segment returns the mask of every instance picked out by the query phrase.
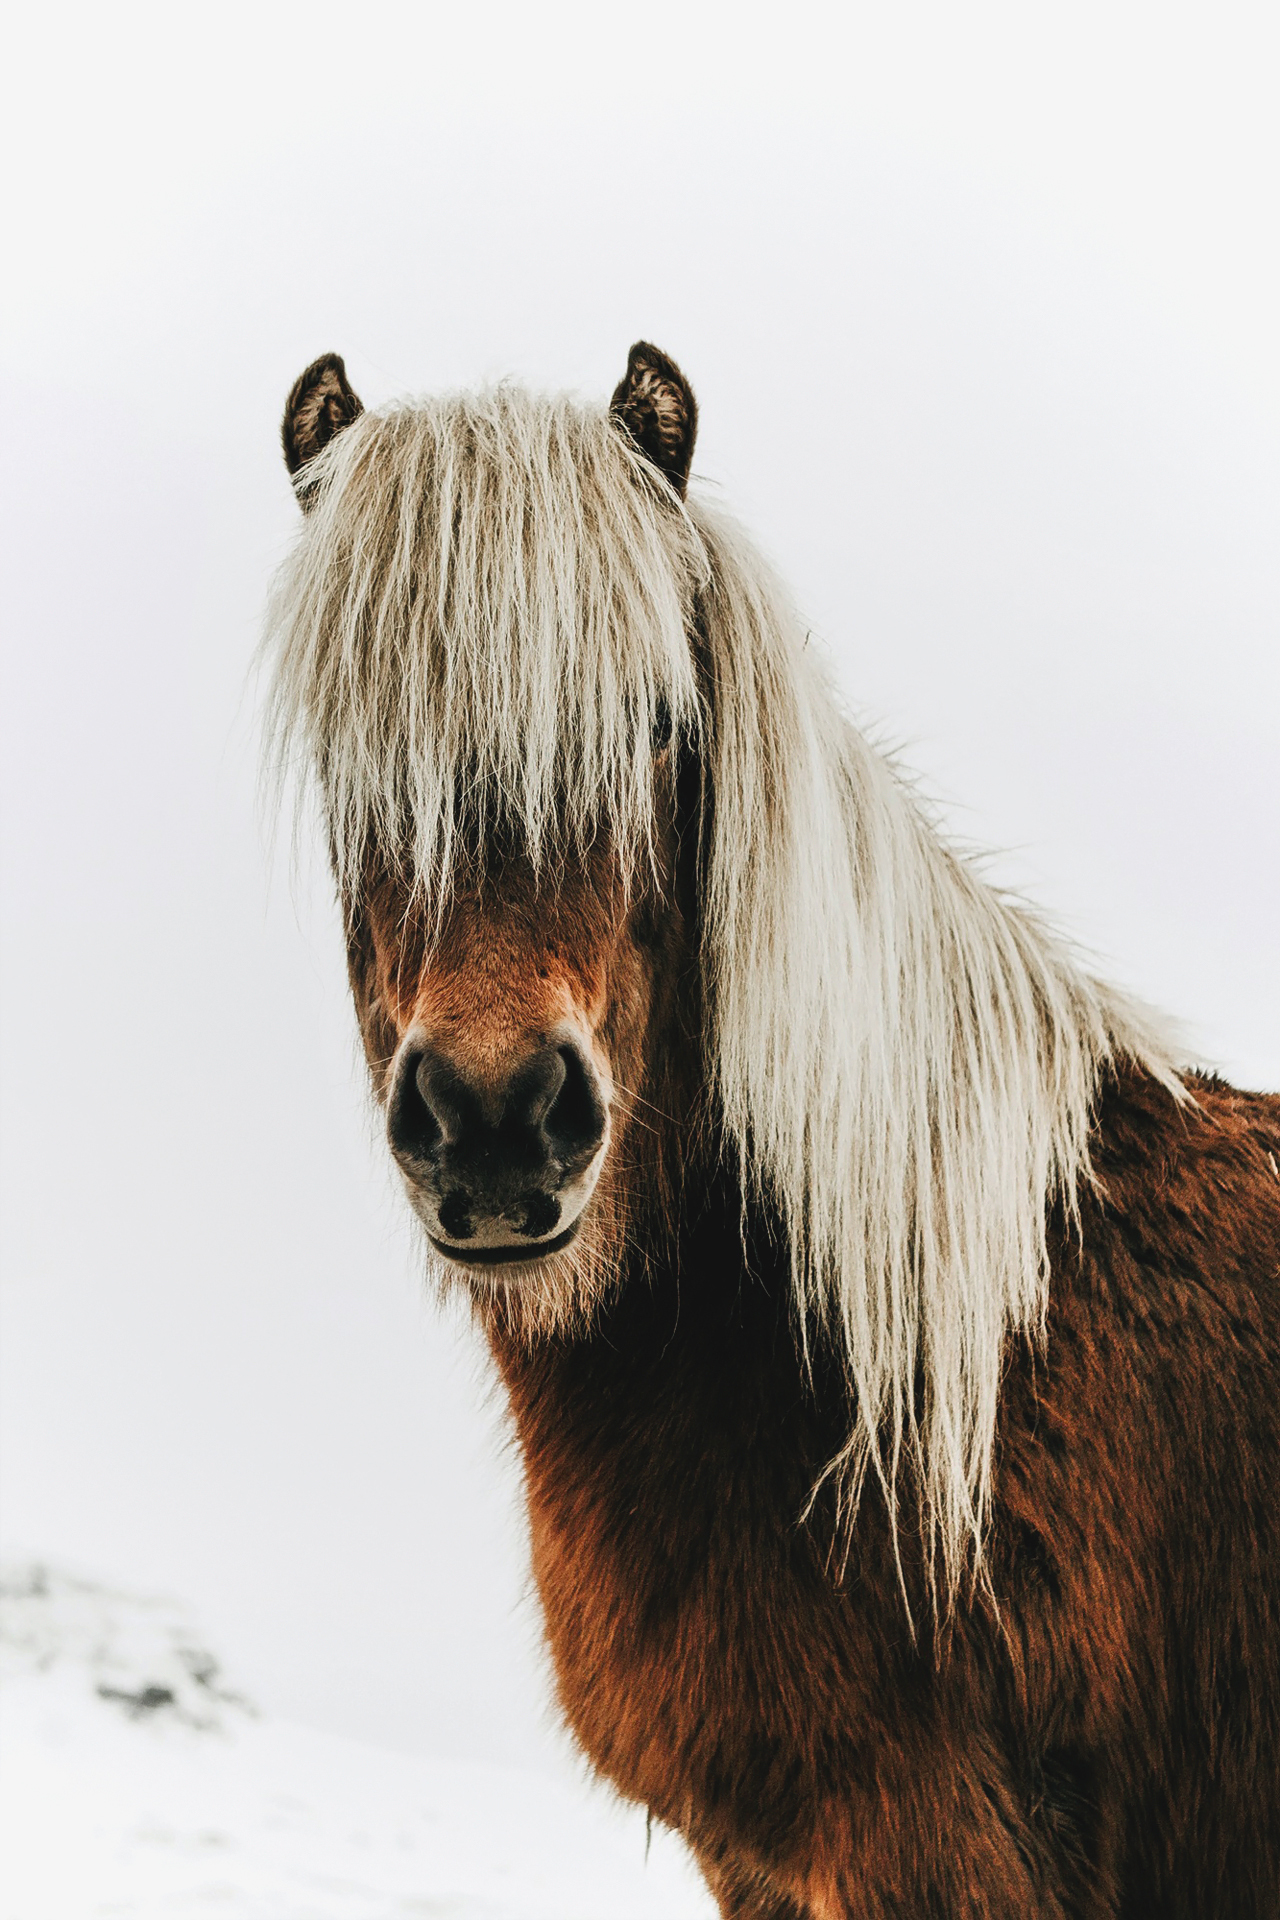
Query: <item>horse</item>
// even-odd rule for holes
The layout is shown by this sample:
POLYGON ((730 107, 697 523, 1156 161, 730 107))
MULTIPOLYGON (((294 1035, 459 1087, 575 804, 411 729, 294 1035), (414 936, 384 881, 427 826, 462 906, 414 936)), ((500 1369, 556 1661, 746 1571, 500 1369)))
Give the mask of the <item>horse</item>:
POLYGON ((595 1772, 687 1841, 726 1920, 1271 1918, 1280 1906, 1280 1103, 1192 1069, 1158 1017, 1093 975, 1062 937, 947 844, 908 780, 851 722, 783 587, 744 531, 690 480, 697 403, 676 363, 641 341, 607 407, 512 387, 364 410, 335 354, 308 366, 288 397, 282 441, 303 512, 267 616, 271 759, 319 796, 344 923, 352 994, 386 1137, 439 1285, 469 1298, 506 1390, 522 1462, 531 1557, 560 1712, 595 1772))

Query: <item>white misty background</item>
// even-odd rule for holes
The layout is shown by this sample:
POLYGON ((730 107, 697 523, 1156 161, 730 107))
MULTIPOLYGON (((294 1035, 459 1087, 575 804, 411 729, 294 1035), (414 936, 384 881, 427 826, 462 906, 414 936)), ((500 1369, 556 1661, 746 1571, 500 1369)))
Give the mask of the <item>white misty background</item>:
POLYGON ((515 1463, 473 1334, 429 1302, 364 1091, 328 882, 256 818, 254 654, 265 587, 295 524, 276 434, 286 389, 312 356, 336 348, 366 402, 506 376, 606 397, 640 335, 677 357, 703 406, 696 465, 779 561, 856 710, 915 767, 954 833, 999 852, 990 871, 1028 890, 1116 976, 1185 1019, 1195 1053, 1247 1084, 1280 1084, 1280 594, 1279 121, 1274 9, 1232 4, 937 5, 40 7, 11 28, 6 119, 5 563, 3 1089, 4 1319, 0 1488, 7 1545, 195 1601, 232 1675, 268 1713, 437 1757, 561 1771, 526 1578, 515 1463))

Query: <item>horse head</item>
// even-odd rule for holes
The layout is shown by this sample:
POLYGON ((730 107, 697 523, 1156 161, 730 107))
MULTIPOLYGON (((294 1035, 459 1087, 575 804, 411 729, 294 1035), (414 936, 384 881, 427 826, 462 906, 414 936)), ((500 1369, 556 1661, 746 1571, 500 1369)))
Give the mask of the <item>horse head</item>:
MULTIPOLYGON (((405 741, 387 716, 374 731, 393 756, 424 752, 437 760, 433 852, 421 857, 423 796, 407 799, 385 767, 356 803, 358 857, 344 841, 352 821, 332 816, 354 999, 390 1147, 412 1205, 445 1272, 544 1326, 582 1312, 619 1268, 623 1240, 637 1234, 634 1185, 674 1104, 689 1104, 674 1067, 681 976, 690 1002, 691 820, 697 809, 690 662, 618 661, 582 661, 573 631, 583 585, 568 566, 549 618, 547 572, 564 563, 565 521, 596 507, 553 411, 539 446, 512 447, 512 411, 497 398, 487 446, 473 415, 435 415, 435 432, 406 459, 403 436, 342 467, 339 437, 371 423, 335 355, 309 366, 289 394, 283 448, 306 516, 359 520, 361 550, 383 569, 404 567, 410 624, 428 590, 436 600, 420 660, 433 710, 422 712, 419 741, 405 741), (524 492, 493 499, 494 459, 521 472, 524 492), (506 569, 485 605, 458 572, 506 569), (546 785, 522 795, 517 762, 541 758, 546 785), (583 786, 584 758, 606 790, 595 807, 583 786), (474 467, 441 499, 444 468, 474 467), (401 550, 406 514, 416 517, 407 554, 401 550), (447 515, 450 549, 441 561, 441 519, 447 515)), ((693 392, 671 360, 641 342, 585 450, 589 459, 616 455, 607 483, 627 487, 644 530, 673 531, 678 573, 682 510, 697 419, 693 392)), ((367 688, 383 671, 368 631, 385 610, 363 606, 348 636, 367 688)), ((346 708, 317 743, 320 758, 342 756, 346 708)), ((389 702, 414 698, 399 660, 389 702)), ((603 589, 625 604, 626 566, 603 589)))

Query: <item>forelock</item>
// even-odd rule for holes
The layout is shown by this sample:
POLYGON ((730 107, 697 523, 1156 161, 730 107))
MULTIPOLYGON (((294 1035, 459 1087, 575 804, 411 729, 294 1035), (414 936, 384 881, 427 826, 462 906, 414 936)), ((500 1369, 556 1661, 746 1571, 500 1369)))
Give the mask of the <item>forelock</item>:
POLYGON ((698 698, 688 636, 693 597, 707 565, 694 526, 604 410, 500 387, 479 395, 430 399, 363 414, 311 464, 315 501, 278 580, 269 617, 273 731, 281 763, 299 764, 318 779, 340 879, 349 885, 369 843, 396 852, 414 889, 447 888, 463 825, 517 824, 534 865, 605 828, 626 854, 645 839, 652 816, 650 740, 660 714, 686 730, 698 727, 698 698))

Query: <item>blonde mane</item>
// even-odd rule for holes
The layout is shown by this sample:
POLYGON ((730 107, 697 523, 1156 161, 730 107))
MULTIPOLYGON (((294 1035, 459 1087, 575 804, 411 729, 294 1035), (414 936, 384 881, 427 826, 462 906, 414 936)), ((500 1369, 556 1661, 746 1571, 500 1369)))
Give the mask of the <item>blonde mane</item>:
POLYGON ((715 1093, 745 1186, 778 1208, 787 1227, 801 1338, 821 1332, 843 1355, 850 1395, 850 1437, 834 1468, 845 1515, 854 1513, 869 1469, 894 1503, 903 1468, 913 1474, 948 1589, 981 1558, 1002 1366, 1009 1336, 1043 1330, 1048 1297, 1047 1208, 1076 1206, 1098 1076, 1109 1061, 1130 1058, 1176 1088, 1170 1049, 1144 1012, 1092 978, 1027 908, 993 889, 941 839, 906 784, 847 720, 783 590, 743 532, 699 498, 681 506, 602 410, 505 389, 363 413, 308 469, 315 500, 274 594, 267 638, 273 662, 272 727, 282 766, 298 759, 318 777, 340 881, 350 886, 368 840, 401 849, 411 881, 429 895, 447 894, 462 819, 516 818, 538 863, 607 823, 621 846, 643 849, 653 816, 651 730, 660 711, 699 741, 714 799, 701 928, 715 1093), (700 690, 690 635, 696 625, 709 684, 700 690))

